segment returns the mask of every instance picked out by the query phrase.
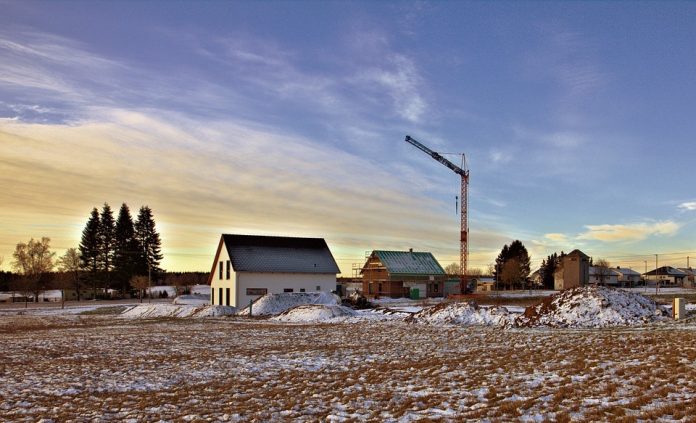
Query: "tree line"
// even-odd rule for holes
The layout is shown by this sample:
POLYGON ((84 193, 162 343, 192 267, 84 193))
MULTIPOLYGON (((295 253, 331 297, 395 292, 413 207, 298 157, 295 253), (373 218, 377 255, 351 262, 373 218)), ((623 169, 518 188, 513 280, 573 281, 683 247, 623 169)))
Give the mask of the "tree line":
POLYGON ((127 204, 123 203, 115 220, 109 204, 105 203, 100 212, 95 206, 83 230, 79 247, 79 268, 86 273, 85 279, 95 292, 100 286, 120 290, 124 295, 129 289, 131 279, 136 276, 147 276, 153 280, 157 280, 162 270, 159 265, 163 257, 161 253, 161 240, 156 228, 152 210, 147 206, 142 206, 134 222, 127 204))
POLYGON ((131 289, 133 279, 139 276, 155 281, 161 278, 164 271, 159 267, 162 259, 160 235, 157 231, 152 210, 147 206, 142 206, 134 222, 127 204, 123 203, 115 220, 109 204, 105 202, 100 212, 95 206, 83 229, 79 247, 67 249, 64 255, 55 260, 55 253, 50 250, 50 238, 44 236, 39 240, 32 239, 26 243, 18 243, 13 254, 13 269, 18 273, 19 277, 3 274, 0 283, 4 282, 7 288, 31 294, 37 302, 39 293, 47 289, 74 289, 79 300, 83 287, 90 287, 93 291, 93 298, 98 297, 97 292, 107 288, 116 289, 124 295, 131 289), (57 266, 60 272, 53 272, 57 266))

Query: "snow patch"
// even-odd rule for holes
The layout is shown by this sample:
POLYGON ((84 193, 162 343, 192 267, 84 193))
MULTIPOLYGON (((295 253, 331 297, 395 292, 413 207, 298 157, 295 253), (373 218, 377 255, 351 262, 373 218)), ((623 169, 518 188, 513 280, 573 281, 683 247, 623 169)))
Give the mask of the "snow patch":
MULTIPOLYGON (((323 292, 312 292, 310 293, 283 293, 267 294, 259 298, 251 307, 251 314, 254 316, 267 316, 278 315, 294 307, 302 305, 314 304, 335 305, 340 304, 340 298, 334 294, 323 292)), ((237 314, 249 316, 249 305, 237 314)))
POLYGON ((514 319, 505 307, 480 307, 474 302, 453 302, 449 303, 442 303, 433 307, 425 309, 406 318, 406 322, 415 323, 442 324, 476 325, 495 326, 503 326, 511 324, 514 319))
POLYGON ((272 320, 283 322, 295 322, 293 323, 310 322, 340 321, 350 317, 355 317, 358 313, 354 310, 344 306, 338 305, 310 304, 312 305, 301 305, 290 309, 271 319, 272 320))
POLYGON ((666 310, 652 299, 638 293, 598 286, 585 286, 562 291, 546 299, 542 303, 527 308, 524 314, 518 317, 515 322, 516 326, 538 326, 591 328, 615 326, 625 326, 645 324, 662 319, 667 315, 666 310))
POLYGON ((132 307, 124 311, 120 316, 121 318, 132 319, 157 318, 165 318, 169 317, 180 318, 193 318, 210 317, 229 316, 235 314, 236 308, 227 306, 213 306, 165 304, 158 303, 156 304, 145 304, 132 307))

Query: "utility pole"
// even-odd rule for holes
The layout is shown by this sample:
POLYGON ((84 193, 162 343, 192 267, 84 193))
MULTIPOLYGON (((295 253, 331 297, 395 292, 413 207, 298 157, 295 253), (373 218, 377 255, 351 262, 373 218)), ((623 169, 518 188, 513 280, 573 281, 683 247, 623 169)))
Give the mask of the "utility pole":
POLYGON ((656 276, 656 288, 655 286, 656 291, 656 295, 658 294, 659 286, 659 280, 658 261, 658 254, 655 254, 656 262, 656 268, 655 272, 656 276))

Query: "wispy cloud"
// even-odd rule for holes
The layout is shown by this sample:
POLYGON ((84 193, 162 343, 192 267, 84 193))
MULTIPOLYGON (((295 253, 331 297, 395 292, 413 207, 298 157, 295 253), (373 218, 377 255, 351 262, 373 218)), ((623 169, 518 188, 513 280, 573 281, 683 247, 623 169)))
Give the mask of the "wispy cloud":
POLYGON ((688 202, 685 202, 678 205, 678 208, 685 211, 691 211, 696 210, 696 201, 692 201, 688 202))
POLYGON ((670 220, 665 221, 647 222, 628 224, 614 224, 592 225, 586 225, 587 231, 579 235, 578 239, 602 241, 607 242, 632 241, 637 241, 645 239, 650 236, 671 236, 676 234, 680 228, 680 224, 670 220))
POLYGON ((560 233, 548 233, 544 235, 544 238, 550 241, 558 243, 564 243, 568 241, 568 239, 567 235, 560 233))

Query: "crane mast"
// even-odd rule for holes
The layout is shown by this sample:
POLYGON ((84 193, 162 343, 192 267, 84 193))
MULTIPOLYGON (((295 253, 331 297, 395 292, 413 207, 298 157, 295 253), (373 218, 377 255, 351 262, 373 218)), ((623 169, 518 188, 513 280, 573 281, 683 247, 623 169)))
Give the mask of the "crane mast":
POLYGON ((462 168, 456 165, 438 153, 433 151, 413 138, 407 135, 405 141, 429 155, 434 159, 458 174, 461 178, 460 237, 460 290, 462 293, 466 292, 466 280, 468 260, 468 193, 469 171, 465 169, 464 160, 462 162, 462 168))

